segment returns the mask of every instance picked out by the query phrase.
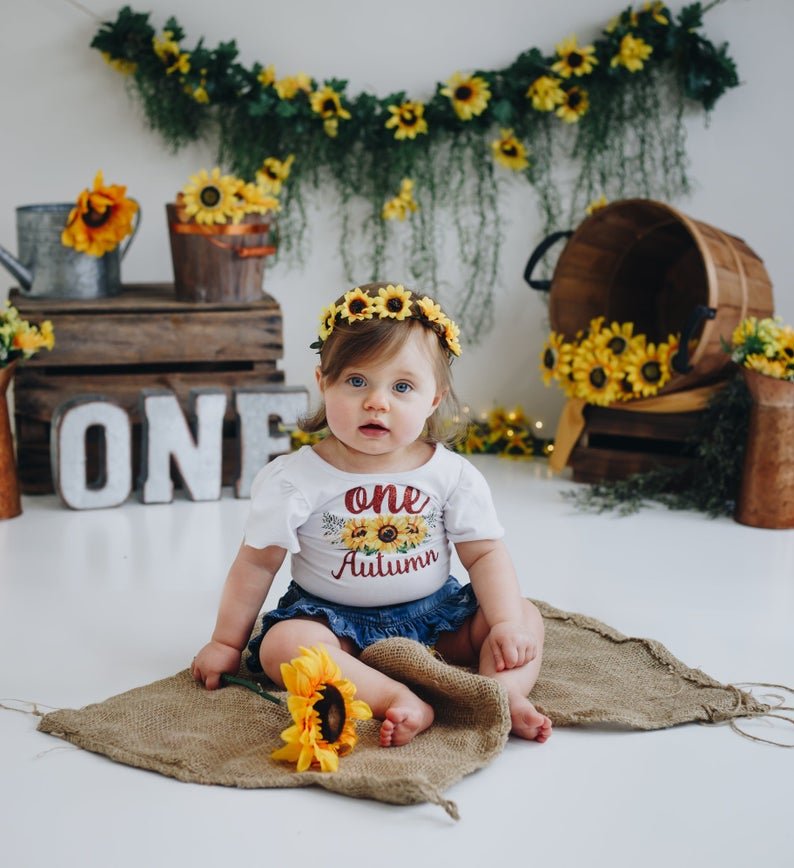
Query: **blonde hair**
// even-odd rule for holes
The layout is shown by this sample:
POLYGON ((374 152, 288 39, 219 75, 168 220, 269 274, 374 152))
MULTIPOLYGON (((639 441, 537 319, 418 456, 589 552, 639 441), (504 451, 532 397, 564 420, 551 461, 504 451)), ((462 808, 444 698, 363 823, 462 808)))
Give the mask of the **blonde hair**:
MULTIPOLYGON (((454 443, 463 436, 466 426, 460 404, 454 390, 450 369, 451 358, 436 331, 422 320, 415 318, 398 319, 375 317, 352 322, 342 320, 336 323, 332 332, 323 343, 319 351, 321 376, 330 384, 336 383, 346 369, 366 359, 376 358, 388 360, 398 353, 410 335, 418 329, 433 337, 428 342, 428 349, 438 390, 443 393, 443 398, 427 421, 423 437, 427 442, 454 443)), ((308 433, 319 432, 328 426, 323 402, 315 411, 299 419, 300 429, 308 433)), ((371 283, 356 288, 372 297, 377 296, 380 289, 391 285, 386 283, 371 283)), ((341 305, 345 299, 343 294, 334 304, 341 305)))

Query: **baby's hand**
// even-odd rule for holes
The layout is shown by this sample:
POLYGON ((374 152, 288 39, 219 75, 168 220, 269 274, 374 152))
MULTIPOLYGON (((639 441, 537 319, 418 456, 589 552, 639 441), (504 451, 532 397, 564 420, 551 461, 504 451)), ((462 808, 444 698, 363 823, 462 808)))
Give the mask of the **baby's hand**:
POLYGON ((191 673, 194 679, 203 684, 207 689, 214 690, 220 686, 220 678, 222 674, 227 673, 236 674, 239 668, 241 659, 241 652, 233 647, 216 641, 212 641, 205 645, 194 659, 191 666, 191 673))
POLYGON ((499 671, 520 667, 531 661, 537 655, 537 644, 534 634, 518 622, 505 621, 494 624, 491 628, 487 638, 493 655, 495 667, 499 671))

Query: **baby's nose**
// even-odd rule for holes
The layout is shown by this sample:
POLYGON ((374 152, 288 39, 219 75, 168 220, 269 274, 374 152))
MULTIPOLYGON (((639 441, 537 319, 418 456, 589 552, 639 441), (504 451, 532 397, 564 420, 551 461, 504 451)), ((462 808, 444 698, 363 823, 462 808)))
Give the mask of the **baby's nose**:
POLYGON ((370 410, 385 411, 389 409, 388 396, 385 389, 377 388, 373 388, 368 389, 365 401, 365 408, 370 410))

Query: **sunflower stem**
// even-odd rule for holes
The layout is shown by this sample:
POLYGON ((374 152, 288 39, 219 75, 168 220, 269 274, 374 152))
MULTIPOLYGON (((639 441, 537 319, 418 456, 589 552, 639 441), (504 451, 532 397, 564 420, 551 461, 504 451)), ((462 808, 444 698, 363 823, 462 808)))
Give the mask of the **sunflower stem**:
POLYGON ((258 684, 252 681, 225 673, 221 675, 221 681, 224 685, 235 684, 244 687, 260 696, 264 699, 276 704, 283 705, 283 701, 274 695, 266 691, 258 684))

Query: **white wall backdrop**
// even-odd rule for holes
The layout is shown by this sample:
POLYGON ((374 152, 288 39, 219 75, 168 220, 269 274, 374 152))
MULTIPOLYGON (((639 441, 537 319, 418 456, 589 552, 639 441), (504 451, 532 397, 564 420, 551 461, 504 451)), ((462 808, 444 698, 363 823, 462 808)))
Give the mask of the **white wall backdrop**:
MULTIPOLYGON (((114 20, 122 2, 55 0, 5 2, 0 44, 1 141, 0 178, 0 243, 16 252, 15 206, 40 202, 70 201, 103 168, 107 182, 123 183, 143 207, 142 227, 123 264, 124 282, 172 280, 164 206, 199 168, 215 165, 214 147, 194 145, 176 154, 169 153, 125 91, 124 81, 88 46, 100 20, 114 20)), ((435 0, 290 0, 148 0, 130 3, 135 11, 150 11, 157 30, 174 14, 186 31, 186 47, 203 35, 208 45, 236 38, 243 63, 274 63, 280 76, 304 70, 318 78, 348 78, 353 93, 364 89, 382 94, 404 89, 416 99, 428 98, 436 84, 458 69, 503 67, 531 45, 548 49, 571 32, 584 41, 595 37, 606 22, 626 5, 625 0, 435 0)), ((794 322, 794 271, 790 217, 793 188, 790 145, 794 131, 788 82, 791 63, 785 40, 794 23, 794 7, 789 0, 727 0, 707 14, 705 34, 716 43, 728 42, 743 84, 720 99, 707 125, 700 111, 686 118, 693 194, 673 204, 691 216, 744 238, 764 261, 773 281, 777 313, 794 322)), ((553 427, 562 402, 558 393, 542 386, 537 361, 547 328, 545 304, 521 279, 525 262, 541 231, 533 190, 518 182, 504 199, 506 229, 495 329, 455 364, 459 396, 477 411, 496 405, 522 405, 530 415, 553 427)), ((291 385, 312 385, 315 357, 307 345, 314 339, 319 308, 347 286, 338 254, 333 203, 320 201, 311 219, 311 256, 298 271, 279 266, 266 274, 265 289, 280 301, 284 315, 286 380, 291 385)), ((15 281, 4 270, 0 274, 0 300, 15 281)), ((684 4, 671 1, 674 13, 684 4)))

